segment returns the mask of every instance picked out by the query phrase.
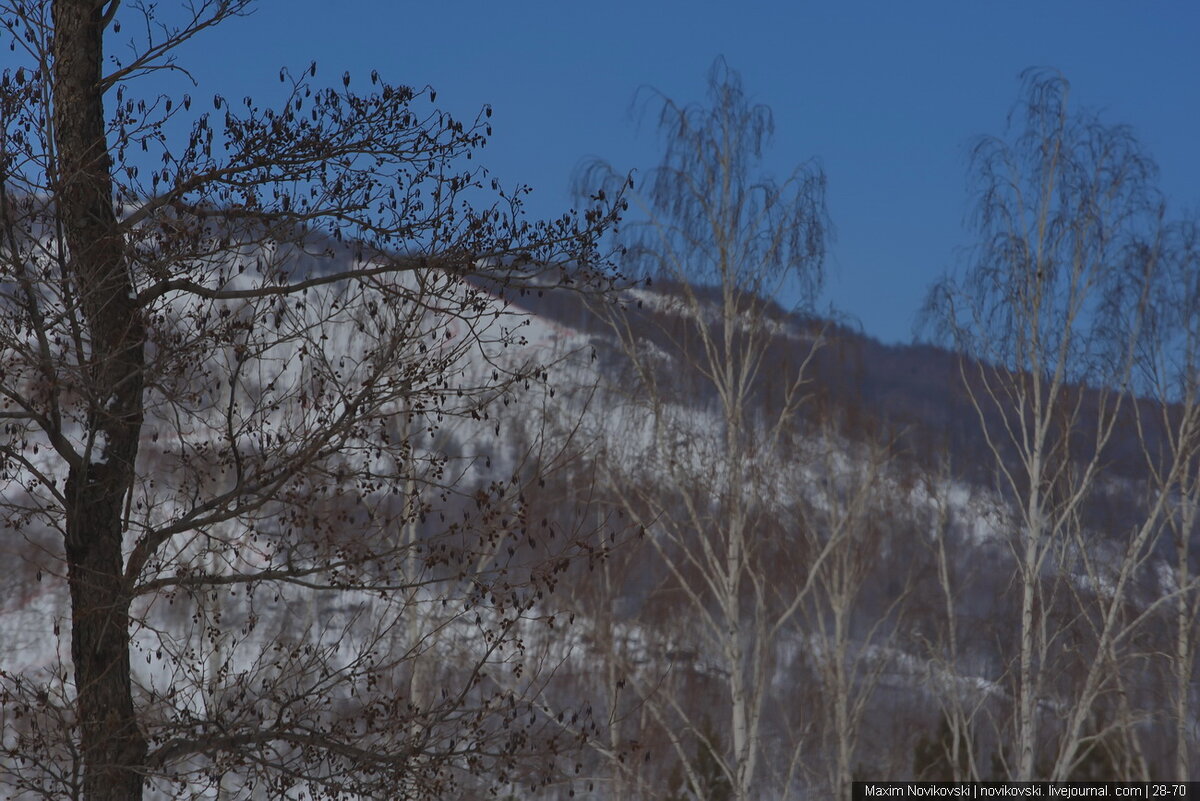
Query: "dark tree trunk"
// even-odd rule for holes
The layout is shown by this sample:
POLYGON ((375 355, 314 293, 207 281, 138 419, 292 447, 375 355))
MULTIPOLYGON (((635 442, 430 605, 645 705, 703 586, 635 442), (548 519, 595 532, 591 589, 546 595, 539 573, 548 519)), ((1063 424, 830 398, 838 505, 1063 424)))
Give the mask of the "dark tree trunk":
POLYGON ((84 765, 84 795, 89 801, 141 799, 146 742, 136 723, 131 693, 129 591, 122 573, 123 502, 132 485, 142 414, 143 327, 127 269, 125 245, 114 211, 102 92, 100 87, 105 4, 92 0, 53 0, 54 46, 53 83, 55 144, 57 149, 56 202, 66 240, 69 269, 88 346, 88 428, 95 444, 71 470, 67 484, 66 545, 72 613, 72 647, 84 765))

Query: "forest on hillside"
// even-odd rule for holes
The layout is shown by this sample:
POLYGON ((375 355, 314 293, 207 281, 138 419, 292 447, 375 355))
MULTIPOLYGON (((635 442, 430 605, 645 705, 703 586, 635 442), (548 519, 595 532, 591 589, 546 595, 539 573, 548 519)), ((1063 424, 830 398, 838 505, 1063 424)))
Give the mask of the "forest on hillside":
POLYGON ((668 799, 675 801, 848 798, 853 780, 1187 780, 1200 772, 1200 221, 1167 207, 1152 159, 1128 128, 1070 100, 1066 77, 1049 69, 1025 72, 1006 126, 974 143, 970 165, 974 249, 929 290, 918 343, 886 347, 819 309, 830 233, 826 175, 815 158, 780 177, 762 174, 775 123, 722 58, 711 66, 705 101, 687 105, 649 89, 643 100, 663 145, 660 165, 644 175, 595 159, 576 174, 578 209, 545 221, 527 217, 523 189, 506 188, 481 166, 493 111, 462 121, 437 108, 435 92, 387 82, 281 70, 279 103, 141 95, 139 86, 193 37, 214 37, 250 0, 198 0, 179 26, 151 25, 150 6, 82 0, 0 3, 3 36, 21 63, 0 73, 0 545, 8 570, 0 594, 0 794, 17 799, 668 799), (118 58, 104 56, 123 19, 136 47, 118 58))

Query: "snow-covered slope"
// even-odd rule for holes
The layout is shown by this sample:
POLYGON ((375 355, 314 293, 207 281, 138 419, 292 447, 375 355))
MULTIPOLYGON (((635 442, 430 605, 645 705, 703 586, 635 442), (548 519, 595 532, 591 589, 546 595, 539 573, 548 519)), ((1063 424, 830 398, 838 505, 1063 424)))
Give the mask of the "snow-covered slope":
MULTIPOLYGON (((330 704, 353 710, 359 693, 383 687, 412 706, 412 736, 449 744, 466 718, 444 694, 452 673, 487 675, 468 707, 472 715, 503 698, 529 704, 538 726, 575 736, 584 728, 557 715, 587 706, 615 739, 638 740, 634 701, 618 701, 613 676, 642 698, 677 681, 717 698, 730 664, 705 636, 700 611, 711 599, 687 599, 663 554, 686 540, 661 515, 713 492, 738 492, 755 514, 753 530, 781 554, 755 582, 755 597, 787 597, 807 554, 824 540, 812 530, 840 517, 863 475, 871 475, 871 505, 847 571, 856 571, 845 639, 831 639, 828 588, 816 587, 772 637, 768 724, 774 743, 798 723, 789 710, 810 703, 836 658, 852 654, 850 682, 864 681, 862 715, 923 726, 946 697, 998 722, 1014 687, 1004 643, 1012 639, 1011 542, 1017 524, 973 451, 969 423, 945 368, 914 390, 911 374, 950 358, 914 348, 879 356, 879 345, 830 325, 818 340, 813 319, 778 314, 771 319, 769 347, 784 353, 823 342, 810 379, 812 396, 777 447, 748 454, 731 488, 719 400, 670 342, 655 334, 652 315, 679 314, 670 289, 640 289, 627 296, 633 337, 625 342, 574 293, 502 297, 452 275, 429 271, 406 275, 400 292, 369 284, 311 294, 296 305, 267 296, 209 300, 185 293, 164 296, 155 309, 141 478, 130 500, 128 558, 140 536, 176 526, 180 532, 137 579, 145 591, 135 603, 134 684, 162 742, 213 722, 231 731, 251 732, 287 715, 320 720, 330 704), (321 441, 338 446, 268 490, 248 489, 247 476, 282 471, 321 441), (562 578, 524 585, 553 550, 548 531, 576 558, 562 578), (652 404, 625 359, 631 341, 667 391, 652 404), (936 437, 966 469, 947 475, 918 445, 936 437), (364 403, 363 427, 325 440, 322 434, 364 403), (263 503, 243 510, 236 499, 249 494, 263 503)), ((17 567, 0 595, 0 651, 7 680, 51 687, 59 700, 72 698, 68 606, 53 513, 54 493, 18 476, 2 489, 10 502, 25 492, 33 513, 24 527, 3 532, 3 557, 17 567)), ((911 758, 911 745, 882 726, 863 740, 898 766, 911 758)), ((263 285, 253 252, 221 284, 234 294, 263 285)), ((196 794, 215 793, 208 762, 179 767, 196 794)), ((30 462, 58 483, 66 477, 44 444, 30 462)), ((1046 564, 1083 594, 1097 590, 1070 565, 1046 564)), ((96 449, 77 420, 64 434, 77 450, 96 449)), ((344 253, 319 269, 335 272, 361 265, 344 253)), ((822 754, 815 712, 804 741, 822 754)), ((404 742, 365 728, 363 744, 404 742)), ((1162 560, 1151 568, 1166 589, 1174 576, 1162 560)), ((14 748, 19 725, 6 720, 4 746, 14 748)), ((589 769, 603 773, 602 749, 588 754, 589 769)))

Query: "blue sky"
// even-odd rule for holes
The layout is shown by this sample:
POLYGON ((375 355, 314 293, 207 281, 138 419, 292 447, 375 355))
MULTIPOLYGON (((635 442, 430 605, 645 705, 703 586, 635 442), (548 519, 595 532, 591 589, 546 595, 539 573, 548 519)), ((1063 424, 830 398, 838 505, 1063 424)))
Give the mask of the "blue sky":
POLYGON ((263 0, 251 16, 214 29, 179 55, 206 90, 267 100, 279 91, 278 67, 302 68, 314 57, 330 82, 348 69, 365 79, 373 68, 393 83, 430 84, 438 91, 438 104, 468 119, 486 102, 494 107, 495 134, 481 161, 505 181, 532 184, 531 210, 552 216, 571 203, 568 181, 582 158, 599 155, 621 169, 653 166, 659 149, 652 129, 629 116, 630 100, 639 86, 651 85, 679 101, 702 100, 706 70, 718 54, 742 74, 748 93, 776 111, 776 136, 768 168, 780 175, 810 156, 819 158, 828 176, 830 213, 837 231, 825 301, 859 321, 866 332, 886 341, 907 341, 928 283, 958 260, 970 238, 963 225, 968 204, 965 169, 971 137, 1000 130, 1018 92, 1018 74, 1028 66, 1056 67, 1070 79, 1077 102, 1102 109, 1106 120, 1131 124, 1163 171, 1162 187, 1177 206, 1200 207, 1200 5, 1190 0, 1026 0, 703 2, 605 0, 601 2, 370 2, 366 0, 263 0))

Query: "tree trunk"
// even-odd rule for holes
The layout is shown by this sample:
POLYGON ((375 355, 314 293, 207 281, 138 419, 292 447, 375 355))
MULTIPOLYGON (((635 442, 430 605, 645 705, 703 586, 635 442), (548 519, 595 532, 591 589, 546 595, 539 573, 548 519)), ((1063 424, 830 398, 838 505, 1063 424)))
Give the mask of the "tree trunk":
POLYGON ((1036 545, 1026 542, 1025 561, 1022 572, 1021 638, 1019 676, 1019 711, 1017 735, 1018 765, 1015 780, 1025 782, 1034 780, 1036 745, 1037 707, 1035 666, 1036 656, 1035 608, 1037 575, 1036 545))
POLYGON ((1175 691, 1175 754, 1173 774, 1176 781, 1188 781, 1191 777, 1190 763, 1192 750, 1190 741, 1191 719, 1190 689, 1192 681, 1194 652, 1191 638, 1195 610, 1193 598, 1194 590, 1187 589, 1191 580, 1190 571, 1189 540, 1194 527, 1194 503, 1188 499, 1184 502, 1183 521, 1176 536, 1177 559, 1176 564, 1176 584, 1179 595, 1176 601, 1176 629, 1174 670, 1176 682, 1175 691))
POLYGON ((66 546, 72 614, 72 654, 78 698, 78 717, 84 766, 84 795, 89 801, 141 799, 146 742, 137 725, 131 693, 129 595, 122 569, 123 504, 132 484, 142 418, 143 329, 127 269, 125 246, 114 212, 102 92, 100 87, 105 4, 90 0, 55 0, 53 7, 54 39, 53 87, 57 209, 65 237, 69 273, 87 346, 88 439, 82 455, 71 467, 66 489, 66 546))
POLYGON ((1024 782, 1034 781, 1038 718, 1038 691, 1043 653, 1039 649, 1038 627, 1044 624, 1044 618, 1036 618, 1035 614, 1046 615, 1046 609, 1035 610, 1046 527, 1041 507, 1042 501, 1039 484, 1042 479, 1042 454, 1039 446, 1029 458, 1027 474, 1030 482, 1030 494, 1026 501, 1023 562, 1020 572, 1022 586, 1017 744, 1018 758, 1016 780, 1024 782))
POLYGON ((142 766, 148 748, 134 717, 130 678, 128 600, 121 573, 121 541, 119 472, 104 464, 93 464, 73 473, 68 483, 67 550, 72 618, 72 654, 78 698, 78 716, 84 765, 84 797, 90 801, 141 799, 142 766))

